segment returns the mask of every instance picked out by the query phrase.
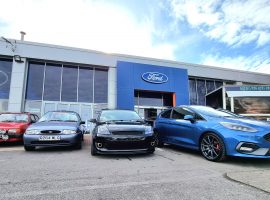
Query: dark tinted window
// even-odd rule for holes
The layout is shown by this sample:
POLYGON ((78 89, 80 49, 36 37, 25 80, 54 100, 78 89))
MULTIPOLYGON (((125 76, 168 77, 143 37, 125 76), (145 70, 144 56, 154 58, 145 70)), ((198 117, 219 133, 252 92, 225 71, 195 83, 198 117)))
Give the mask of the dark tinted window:
POLYGON ((207 92, 208 93, 213 92, 211 91, 215 90, 215 86, 214 81, 207 80, 206 82, 207 92))
POLYGON ((46 68, 45 75, 44 91, 44 95, 43 99, 45 100, 58 101, 60 100, 60 96, 61 78, 61 73, 62 69, 61 65, 53 65, 47 64, 45 70, 46 68))
POLYGON ((198 105, 205 105, 205 97, 206 93, 205 80, 197 80, 197 85, 198 101, 198 105))
POLYGON ((44 63, 31 63, 29 64, 28 75, 27 86, 26 95, 26 99, 29 100, 41 100, 42 98, 43 87, 44 69, 44 63))
POLYGON ((215 83, 216 89, 222 86, 223 84, 223 82, 219 81, 215 81, 215 83))
POLYGON ((108 89, 108 71, 96 69, 95 71, 94 89, 94 94, 95 100, 94 98, 94 103, 107 103, 108 89))
POLYGON ((93 102, 93 70, 89 68, 80 68, 79 71, 79 76, 78 101, 81 102, 93 102))
POLYGON ((189 87, 190 103, 192 105, 196 105, 197 103, 197 96, 196 87, 196 83, 195 79, 190 79, 189 82, 189 87))
POLYGON ((64 101, 73 102, 77 102, 77 91, 78 67, 69 66, 65 66, 63 67, 62 84, 62 95, 61 100, 64 101))
POLYGON ((12 67, 12 60, 1 59, 0 62, 0 98, 3 99, 7 99, 9 98, 10 84, 11 75, 12 67))
POLYGON ((182 108, 176 107, 178 108, 174 108, 172 114, 172 118, 175 119, 184 119, 184 116, 187 115, 194 115, 193 113, 188 110, 184 108, 182 108))
POLYGON ((161 112, 161 117, 164 118, 170 118, 171 110, 170 108, 169 110, 167 110, 162 113, 161 112))

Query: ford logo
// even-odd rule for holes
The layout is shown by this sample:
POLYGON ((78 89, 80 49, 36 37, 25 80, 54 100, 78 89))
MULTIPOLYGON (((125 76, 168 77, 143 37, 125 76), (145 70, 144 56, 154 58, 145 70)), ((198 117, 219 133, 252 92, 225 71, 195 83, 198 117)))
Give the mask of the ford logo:
POLYGON ((143 80, 151 83, 161 84, 162 83, 166 83, 168 81, 168 77, 164 74, 157 72, 147 72, 143 74, 142 77, 143 80))

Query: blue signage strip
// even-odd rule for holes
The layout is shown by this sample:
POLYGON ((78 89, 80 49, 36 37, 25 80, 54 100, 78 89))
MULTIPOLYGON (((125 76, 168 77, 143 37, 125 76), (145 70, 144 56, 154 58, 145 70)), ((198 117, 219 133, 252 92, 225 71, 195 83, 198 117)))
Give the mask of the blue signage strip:
POLYGON ((269 85, 261 86, 257 86, 252 85, 248 86, 237 86, 229 87, 225 87, 227 91, 270 91, 270 87, 269 85))
POLYGON ((176 105, 189 105, 188 79, 187 69, 173 68, 169 67, 152 65, 137 63, 128 62, 122 61, 117 61, 117 109, 134 109, 134 91, 137 90, 174 93, 176 97, 176 105))

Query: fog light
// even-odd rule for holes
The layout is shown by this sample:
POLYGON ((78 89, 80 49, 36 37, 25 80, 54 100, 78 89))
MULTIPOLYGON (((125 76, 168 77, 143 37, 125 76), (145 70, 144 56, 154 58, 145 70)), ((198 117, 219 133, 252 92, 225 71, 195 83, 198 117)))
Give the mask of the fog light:
POLYGON ((151 144, 151 146, 155 146, 155 143, 157 142, 153 141, 149 144, 151 144))
POLYGON ((246 143, 242 142, 238 144, 237 148, 238 152, 243 153, 250 153, 255 151, 260 148, 255 144, 253 143, 246 143))
POLYGON ((102 147, 102 143, 96 143, 96 145, 99 149, 100 148, 102 147))

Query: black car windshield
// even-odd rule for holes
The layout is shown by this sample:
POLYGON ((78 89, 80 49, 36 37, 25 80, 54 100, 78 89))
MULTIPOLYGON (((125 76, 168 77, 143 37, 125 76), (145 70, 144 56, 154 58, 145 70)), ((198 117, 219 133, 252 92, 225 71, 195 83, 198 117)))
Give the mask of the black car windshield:
POLYGON ((18 114, 8 113, 4 113, 0 115, 0 122, 28 122, 28 115, 26 114, 18 114))
POLYGON ((48 112, 41 118, 40 118, 39 122, 50 121, 63 121, 74 122, 78 122, 79 120, 79 119, 76 113, 68 112, 48 112))
POLYGON ((100 122, 117 121, 142 121, 142 120, 138 114, 134 111, 124 110, 105 110, 107 111, 102 111, 102 112, 99 119, 100 122))
POLYGON ((191 108, 200 114, 209 116, 218 117, 236 117, 235 115, 225 112, 216 110, 210 107, 204 106, 190 106, 191 108))

